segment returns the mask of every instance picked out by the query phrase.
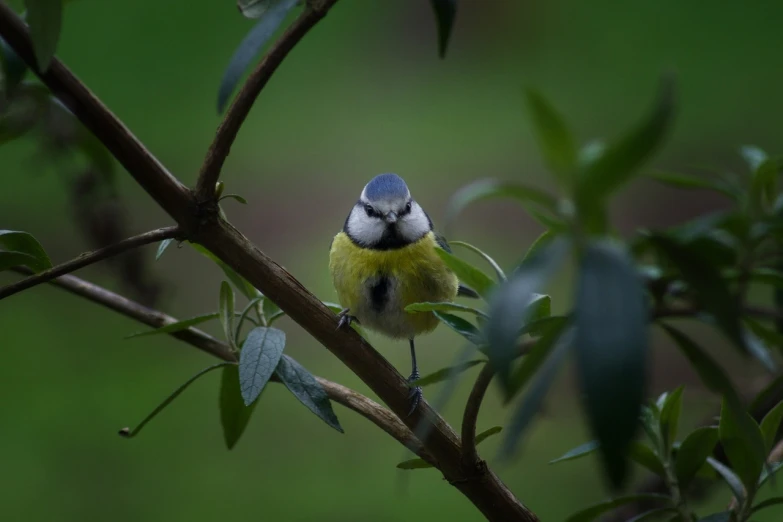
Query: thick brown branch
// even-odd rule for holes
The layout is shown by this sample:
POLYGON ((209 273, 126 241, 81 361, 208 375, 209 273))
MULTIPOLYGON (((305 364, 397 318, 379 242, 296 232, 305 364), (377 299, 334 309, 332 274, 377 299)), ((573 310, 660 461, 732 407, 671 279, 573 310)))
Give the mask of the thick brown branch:
POLYGON ((466 404, 462 422, 462 430, 461 434, 463 451, 462 460, 464 466, 472 466, 476 464, 479 459, 476 447, 476 425, 478 416, 483 399, 495 373, 494 369, 488 363, 484 365, 475 382, 466 404))
POLYGON ((322 19, 337 0, 307 1, 303 12, 270 49, 256 68, 250 75, 228 110, 207 153, 205 160, 200 171, 196 189, 196 198, 199 203, 208 202, 212 197, 222 168, 240 128, 250 111, 256 99, 280 64, 297 43, 322 19))
POLYGON ((76 258, 47 270, 0 288, 0 299, 8 297, 17 293, 53 279, 62 275, 70 273, 87 266, 122 253, 137 247, 167 239, 171 239, 177 237, 179 233, 179 227, 165 227, 125 239, 113 245, 83 254, 76 258))

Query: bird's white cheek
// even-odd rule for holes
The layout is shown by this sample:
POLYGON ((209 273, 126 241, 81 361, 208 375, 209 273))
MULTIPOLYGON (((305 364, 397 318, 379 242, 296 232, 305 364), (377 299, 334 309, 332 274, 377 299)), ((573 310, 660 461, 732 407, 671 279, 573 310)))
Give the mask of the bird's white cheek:
POLYGON ((378 219, 368 217, 360 214, 354 210, 351 215, 348 222, 348 228, 352 237, 363 243, 370 244, 379 241, 383 235, 385 228, 385 224, 378 219))

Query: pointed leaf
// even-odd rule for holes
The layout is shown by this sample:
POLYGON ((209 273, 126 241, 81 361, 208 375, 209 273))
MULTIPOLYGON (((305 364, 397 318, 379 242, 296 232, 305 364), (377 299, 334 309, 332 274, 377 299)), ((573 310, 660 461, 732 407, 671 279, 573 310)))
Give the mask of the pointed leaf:
POLYGON ((746 347, 752 356, 769 372, 773 375, 777 373, 777 364, 769 350, 762 339, 757 336, 752 330, 743 330, 743 334, 746 347))
POLYGON ((38 68, 42 72, 46 71, 56 51, 61 29, 62 19, 63 0, 24 0, 27 11, 26 19, 30 29, 30 34, 38 68))
POLYGON ((542 335, 536 342, 524 358, 519 366, 510 377, 505 402, 508 403, 518 392, 524 388, 533 376, 537 374, 539 369, 548 358, 564 331, 567 324, 567 320, 563 320, 548 325, 544 327, 542 335))
POLYGON ((219 399, 221 423, 225 442, 228 449, 233 449, 243 433, 256 406, 257 402, 247 406, 243 403, 239 379, 239 371, 235 364, 224 368, 222 373, 220 395, 219 399))
POLYGON ((763 501, 756 504, 751 510, 751 514, 767 508, 781 504, 783 504, 783 497, 772 497, 774 498, 767 499, 763 501))
POLYGON ((487 362, 483 360, 472 360, 460 365, 443 368, 409 383, 410 387, 420 386, 421 387, 427 386, 445 380, 451 376, 462 372, 481 363, 487 362))
POLYGON ((0 272, 16 266, 25 266, 33 270, 40 265, 38 260, 34 257, 20 252, 11 252, 0 250, 0 272))
POLYGON ((651 472, 661 477, 665 477, 666 473, 663 464, 660 459, 650 447, 638 441, 632 441, 628 450, 628 455, 633 461, 642 466, 651 472))
POLYGON ((568 191, 573 187, 573 178, 577 160, 577 149, 570 131, 562 117, 542 94, 529 88, 526 92, 527 103, 533 122, 539 147, 550 170, 557 176, 562 187, 568 191))
POLYGON ((429 0, 435 14, 438 31, 438 51, 441 58, 445 57, 446 52, 453 26, 457 8, 457 0, 429 0))
POLYGON ((591 522, 597 519, 601 515, 624 505, 641 501, 647 502, 656 501, 663 503, 670 501, 668 496, 656 494, 638 494, 634 495, 630 495, 610 500, 594 505, 575 514, 569 517, 565 522, 591 522))
POLYGON ((549 464, 553 464, 573 460, 595 453, 599 447, 598 441, 592 440, 594 441, 589 441, 577 447, 570 450, 561 456, 553 460, 549 461, 549 464))
POLYGON ((575 308, 577 370, 585 408, 592 431, 599 442, 605 469, 612 484, 617 487, 623 484, 627 475, 626 452, 636 433, 645 390, 648 341, 647 325, 648 319, 645 290, 630 257, 614 245, 605 243, 594 243, 586 248, 581 262, 575 308))
POLYGON ((670 453, 673 443, 676 441, 679 418, 681 410, 683 387, 680 386, 667 396, 661 409, 660 422, 660 432, 662 437, 663 447, 666 454, 670 453))
POLYGON ((233 199, 240 203, 244 205, 247 205, 247 200, 243 197, 239 195, 235 194, 227 194, 220 197, 219 201, 222 201, 226 199, 233 199))
POLYGON ((161 241, 157 251, 155 259, 158 261, 165 251, 174 240, 176 239, 170 238, 162 241, 161 241))
POLYGON ((476 446, 488 438, 501 432, 503 428, 500 426, 495 426, 488 429, 476 435, 475 441, 476 446))
POLYGON ((405 306, 405 312, 430 312, 434 311, 445 312, 464 312, 473 314, 478 316, 489 317, 485 313, 475 308, 455 303, 445 302, 423 302, 419 303, 415 303, 405 306))
POLYGON ((343 430, 334 412, 330 401, 326 392, 316 378, 295 360, 283 353, 275 372, 285 386, 299 401, 328 425, 342 434, 343 430))
POLYGON ((30 256, 35 260, 30 263, 23 263, 36 272, 52 268, 52 264, 48 256, 42 246, 31 234, 25 232, 6 230, 0 230, 0 247, 8 251, 17 252, 30 256))
POLYGON ((285 345, 285 332, 274 328, 256 327, 248 335, 240 352, 239 373, 242 396, 246 405, 252 404, 264 388, 279 362, 285 345))
POLYGON ((486 343, 482 334, 477 327, 460 317, 444 312, 435 311, 433 313, 439 320, 464 337, 473 344, 477 346, 484 346, 486 343))
POLYGON ((277 30, 290 11, 300 0, 278 0, 268 9, 235 50, 230 62, 224 73, 219 90, 217 103, 218 113, 222 113, 230 96, 247 67, 256 57, 269 39, 277 30))
POLYGON ((718 441, 719 436, 718 429, 712 426, 699 428, 690 433, 684 440, 677 451, 675 459, 675 473, 681 488, 685 490, 705 462, 707 457, 711 455, 718 441))
MULTIPOLYGON (((721 413, 719 427, 719 437, 732 469, 741 480, 748 491, 752 491, 756 486, 765 463, 767 453, 765 447, 764 439, 759 427, 751 416, 746 411, 737 411, 730 407, 724 399, 721 413)), ((716 471, 721 472, 716 467, 716 471)))
POLYGON ((456 275, 460 281, 476 291, 482 298, 487 299, 491 291, 496 283, 488 276, 477 268, 441 248, 436 248, 436 252, 446 264, 456 275))
POLYGON ((452 246, 459 246, 467 249, 481 256, 494 270, 499 281, 502 281, 506 280, 506 276, 504 272, 493 258, 474 245, 461 241, 452 241, 448 243, 452 246))
POLYGON ((179 321, 151 330, 143 331, 134 333, 125 337, 127 339, 162 334, 168 334, 184 330, 188 328, 219 317, 219 313, 210 313, 179 321))
POLYGON ((764 416, 760 426, 763 436, 767 453, 771 451, 777 438, 777 434, 779 430, 780 424, 783 419, 783 401, 781 401, 764 416))
POLYGON ((226 339, 230 346, 235 350, 234 338, 235 340, 234 332, 235 300, 233 291, 229 283, 222 281, 220 289, 219 312, 221 325, 226 339))
POLYGON ((399 469, 407 470, 418 469, 432 468, 433 466, 422 459, 418 458, 401 462, 395 466, 399 469))
POLYGON ((703 189, 715 191, 727 196, 733 200, 737 200, 737 195, 734 191, 719 180, 707 179, 694 176, 656 171, 650 174, 650 177, 663 184, 671 186, 675 188, 688 190, 691 189, 703 189))
POLYGON ((783 463, 777 462, 770 465, 765 466, 762 472, 758 482, 757 489, 761 487, 781 469, 783 469, 783 463))
POLYGON ((237 290, 239 290, 247 299, 252 299, 261 295, 261 293, 256 289, 246 280, 206 248, 201 245, 194 243, 190 243, 193 248, 213 261, 221 269, 237 290))
POLYGON ((707 461, 724 480, 726 482, 733 494, 737 499, 739 503, 743 503, 745 496, 745 491, 740 477, 736 474, 732 470, 715 459, 708 456, 707 461))
POLYGON ((550 230, 546 230, 531 244, 526 253, 523 259, 523 263, 529 258, 531 257, 540 249, 551 242, 556 236, 554 232, 550 230))

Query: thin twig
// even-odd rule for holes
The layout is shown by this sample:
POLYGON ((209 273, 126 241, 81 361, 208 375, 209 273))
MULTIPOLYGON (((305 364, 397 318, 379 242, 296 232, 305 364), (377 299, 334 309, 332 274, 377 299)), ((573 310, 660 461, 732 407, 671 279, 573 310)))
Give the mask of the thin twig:
MULTIPOLYGON (((411 431, 391 412, 374 401, 355 391, 340 384, 320 377, 315 377, 332 400, 358 413, 373 423, 430 464, 436 465, 434 458, 413 435, 411 431)), ((157 328, 178 322, 176 318, 140 304, 92 283, 71 275, 65 275, 48 282, 54 285, 94 302, 151 327, 157 328)), ((237 362, 236 356, 227 344, 196 328, 192 327, 168 334, 192 346, 227 362, 237 362)), ((14 269, 20 273, 29 273, 28 269, 14 269)), ((273 376, 272 381, 279 382, 277 377, 273 376)))
POLYGON ((39 273, 0 288, 0 300, 65 274, 70 273, 87 266, 122 253, 137 247, 167 239, 175 238, 180 234, 179 227, 165 227, 125 239, 113 245, 83 254, 76 258, 39 273))
POLYGON ((488 363, 486 363, 477 377, 466 404, 462 422, 462 429, 461 433, 462 445, 462 461, 464 466, 474 466, 479 460, 475 441, 477 420, 481 405, 487 390, 494 376, 495 372, 494 368, 488 363))
POLYGON ((236 138, 241 126, 249 113, 256 99, 280 64, 297 43, 322 19, 337 0, 324 0, 316 1, 310 0, 300 15, 285 32, 280 39, 276 41, 256 68, 250 75, 228 110, 208 151, 200 171, 196 189, 196 198, 199 203, 207 202, 213 197, 216 184, 225 161, 236 138))

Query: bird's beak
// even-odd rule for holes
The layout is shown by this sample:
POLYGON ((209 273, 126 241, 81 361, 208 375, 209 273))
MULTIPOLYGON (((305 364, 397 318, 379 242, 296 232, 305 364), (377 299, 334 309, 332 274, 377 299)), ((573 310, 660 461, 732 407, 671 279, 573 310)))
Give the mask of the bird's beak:
POLYGON ((397 222, 398 216, 395 212, 391 211, 385 215, 385 221, 389 224, 393 224, 397 222))

